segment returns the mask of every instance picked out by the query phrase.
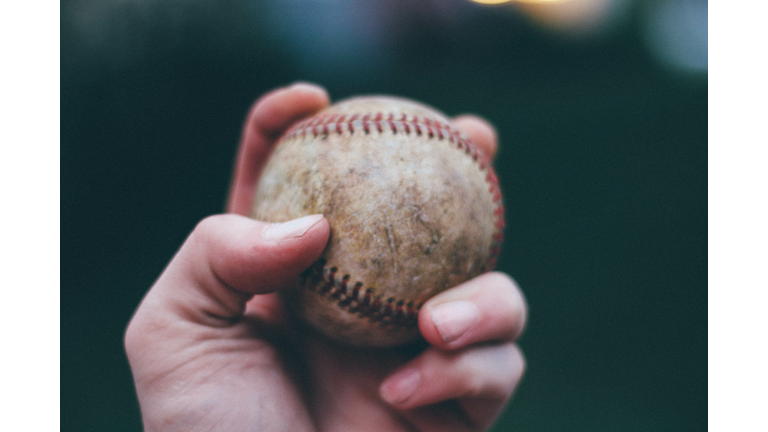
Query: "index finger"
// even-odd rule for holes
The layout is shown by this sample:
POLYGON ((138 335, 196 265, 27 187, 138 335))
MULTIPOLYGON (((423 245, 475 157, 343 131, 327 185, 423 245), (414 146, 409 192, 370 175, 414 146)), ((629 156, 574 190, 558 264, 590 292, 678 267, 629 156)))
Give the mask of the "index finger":
POLYGON ((286 129, 295 122, 324 108, 330 104, 329 96, 323 88, 312 84, 297 83, 288 87, 275 90, 261 97, 254 105, 249 114, 245 124, 238 153, 226 211, 246 216, 250 211, 258 180, 269 155, 277 141, 286 129))

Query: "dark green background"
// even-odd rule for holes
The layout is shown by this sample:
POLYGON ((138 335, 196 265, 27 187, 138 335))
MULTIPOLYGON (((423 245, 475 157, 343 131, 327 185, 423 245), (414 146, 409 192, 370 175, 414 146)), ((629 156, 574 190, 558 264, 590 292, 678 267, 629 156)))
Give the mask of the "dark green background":
POLYGON ((362 93, 390 93, 421 100, 453 115, 468 111, 483 115, 497 126, 502 148, 496 162, 508 211, 506 238, 499 269, 516 277, 530 305, 529 326, 520 343, 528 362, 527 374, 495 430, 546 431, 702 431, 707 425, 707 78, 674 74, 655 63, 642 42, 637 9, 623 26, 605 38, 571 42, 539 30, 518 14, 482 9, 451 32, 417 14, 393 38, 385 63, 361 70, 354 64, 315 69, 299 62, 289 46, 265 35, 264 22, 251 21, 254 11, 238 1, 196 3, 180 21, 169 6, 140 13, 129 7, 107 23, 112 30, 103 41, 94 41, 83 28, 89 21, 68 19, 78 2, 62 1, 61 38, 61 428, 66 431, 139 431, 140 417, 122 344, 122 333, 138 302, 193 227, 202 217, 222 211, 242 121, 252 101, 268 90, 300 79, 324 84, 334 99, 362 93))

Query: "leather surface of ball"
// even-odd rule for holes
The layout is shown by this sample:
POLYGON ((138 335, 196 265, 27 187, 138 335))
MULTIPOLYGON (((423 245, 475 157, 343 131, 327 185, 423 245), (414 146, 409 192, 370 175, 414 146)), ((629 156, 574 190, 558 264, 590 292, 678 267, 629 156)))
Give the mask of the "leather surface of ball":
POLYGON ((439 112, 422 104, 397 97, 357 97, 340 102, 290 128, 275 149, 260 180, 251 217, 270 222, 282 222, 313 214, 324 214, 331 227, 330 239, 321 259, 305 272, 284 297, 288 307, 317 329, 333 339, 353 345, 383 347, 411 342, 418 338, 417 315, 422 304, 436 294, 492 269, 499 253, 504 224, 504 209, 497 179, 489 160, 439 112))

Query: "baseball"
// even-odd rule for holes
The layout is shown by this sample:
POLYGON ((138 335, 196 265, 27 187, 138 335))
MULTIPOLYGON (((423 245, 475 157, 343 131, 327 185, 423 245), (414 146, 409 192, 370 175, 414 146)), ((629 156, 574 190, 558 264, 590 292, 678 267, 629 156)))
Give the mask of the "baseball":
POLYGON ((283 292, 287 307, 311 325, 332 339, 357 346, 384 347, 407 343, 419 338, 417 318, 420 307, 432 296, 492 269, 496 263, 502 240, 504 224, 504 208, 497 178, 488 157, 452 126, 446 116, 432 108, 416 102, 394 97, 359 97, 342 101, 290 128, 275 149, 260 179, 251 216, 269 222, 282 222, 313 214, 324 214, 331 227, 330 239, 321 259, 301 275, 295 286, 283 292))

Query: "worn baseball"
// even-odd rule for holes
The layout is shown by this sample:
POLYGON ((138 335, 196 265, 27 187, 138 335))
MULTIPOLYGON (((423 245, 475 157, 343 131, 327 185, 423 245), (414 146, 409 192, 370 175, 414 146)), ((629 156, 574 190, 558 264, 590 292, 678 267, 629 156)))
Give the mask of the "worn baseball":
POLYGON ((455 129, 445 115, 420 103, 393 97, 359 97, 340 102, 290 128, 278 144, 260 179, 251 216, 256 219, 271 222, 282 222, 313 214, 323 214, 331 226, 330 238, 321 258, 283 295, 286 305, 309 324, 333 339, 358 346, 386 347, 411 342, 419 337, 417 315, 424 302, 436 294, 492 269, 496 263, 503 235, 504 209, 497 179, 488 157, 465 136, 455 129))

